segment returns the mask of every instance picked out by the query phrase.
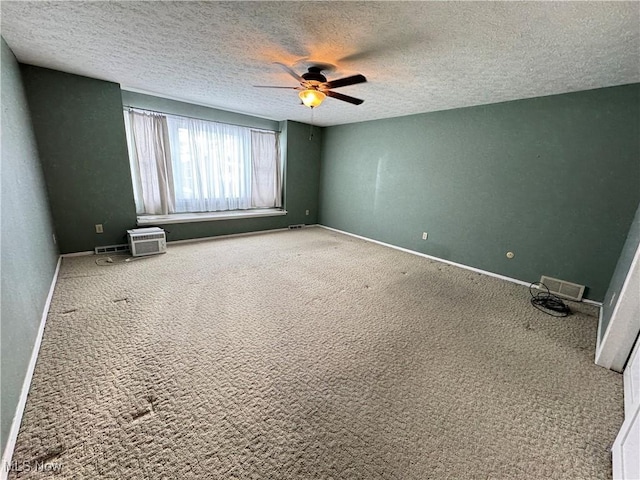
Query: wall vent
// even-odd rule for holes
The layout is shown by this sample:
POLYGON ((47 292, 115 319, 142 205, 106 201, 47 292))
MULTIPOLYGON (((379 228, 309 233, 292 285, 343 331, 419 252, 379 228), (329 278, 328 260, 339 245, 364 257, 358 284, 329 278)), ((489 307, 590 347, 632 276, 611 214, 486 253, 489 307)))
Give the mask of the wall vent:
POLYGON ((128 244, 119 244, 121 245, 117 245, 105 246, 95 247, 95 254, 113 253, 120 252, 126 252, 130 250, 130 248, 128 244))
POLYGON ((305 227, 305 224, 298 224, 294 225, 290 225, 287 227, 291 230, 297 229, 301 229, 305 227))
POLYGON ((571 300, 577 301, 581 301, 585 290, 585 286, 545 276, 541 276, 540 282, 547 286, 550 292, 555 295, 571 300))

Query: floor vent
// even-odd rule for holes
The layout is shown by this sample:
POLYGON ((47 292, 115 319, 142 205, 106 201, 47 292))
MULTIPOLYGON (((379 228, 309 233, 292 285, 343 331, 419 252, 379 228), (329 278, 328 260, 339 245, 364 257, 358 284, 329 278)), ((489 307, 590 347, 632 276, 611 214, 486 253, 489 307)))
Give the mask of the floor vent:
POLYGON ((541 276, 540 282, 547 286, 551 293, 570 300, 581 301, 584 293, 585 287, 584 285, 580 285, 546 276, 541 276))
POLYGON ((125 252, 130 251, 129 245, 127 244, 121 244, 119 245, 103 246, 99 247, 95 247, 95 254, 113 253, 120 252, 125 252))
POLYGON ((291 230, 297 229, 301 229, 305 227, 305 224, 298 224, 294 225, 290 225, 287 227, 291 230))

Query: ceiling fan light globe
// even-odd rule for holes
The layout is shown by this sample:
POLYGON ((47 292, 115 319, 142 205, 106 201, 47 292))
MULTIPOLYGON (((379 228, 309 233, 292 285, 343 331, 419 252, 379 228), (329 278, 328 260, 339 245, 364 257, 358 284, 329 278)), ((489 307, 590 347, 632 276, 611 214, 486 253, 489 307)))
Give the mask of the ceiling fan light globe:
POLYGON ((318 90, 312 89, 308 89, 300 92, 299 96, 304 105, 308 107, 313 108, 319 106, 327 96, 324 93, 318 90))

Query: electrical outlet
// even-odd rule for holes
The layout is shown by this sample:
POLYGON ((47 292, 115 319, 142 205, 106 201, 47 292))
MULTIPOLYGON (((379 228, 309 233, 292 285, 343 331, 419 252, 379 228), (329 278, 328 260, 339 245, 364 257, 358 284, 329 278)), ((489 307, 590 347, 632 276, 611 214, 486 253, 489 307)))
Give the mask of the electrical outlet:
POLYGON ((96 223, 95 228, 96 233, 100 234, 103 233, 103 225, 101 224, 97 224, 96 223))
POLYGON ((305 212, 305 216, 306 214, 308 217, 309 213, 309 211, 308 208, 305 212))
POLYGON ((427 240, 428 236, 428 233, 427 232, 423 232, 422 234, 422 238, 423 240, 427 240))

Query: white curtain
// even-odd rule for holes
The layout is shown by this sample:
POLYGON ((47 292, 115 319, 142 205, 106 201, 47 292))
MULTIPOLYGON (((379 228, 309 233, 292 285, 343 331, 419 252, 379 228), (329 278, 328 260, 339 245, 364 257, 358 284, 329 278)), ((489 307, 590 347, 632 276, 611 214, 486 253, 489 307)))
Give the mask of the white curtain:
POLYGON ((164 214, 196 212, 207 212, 282 207, 282 172, 277 132, 265 131, 184 117, 130 109, 124 112, 136 203, 137 214, 164 214))
POLYGON ((252 187, 251 204, 253 208, 282 207, 282 178, 280 170, 278 137, 274 132, 254 131, 251 134, 252 168, 252 187))
POLYGON ((169 214, 175 210, 174 204, 173 177, 170 146, 167 125, 167 118, 159 114, 129 110, 125 118, 127 125, 132 174, 137 213, 150 214, 169 214))
POLYGON ((226 124, 210 122, 184 117, 168 116, 168 125, 171 142, 173 146, 173 166, 175 173, 175 204, 176 212, 201 212, 246 209, 251 208, 251 129, 226 124))

